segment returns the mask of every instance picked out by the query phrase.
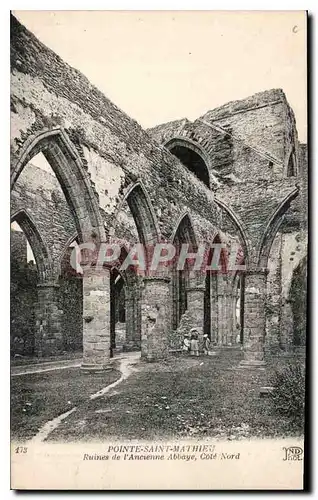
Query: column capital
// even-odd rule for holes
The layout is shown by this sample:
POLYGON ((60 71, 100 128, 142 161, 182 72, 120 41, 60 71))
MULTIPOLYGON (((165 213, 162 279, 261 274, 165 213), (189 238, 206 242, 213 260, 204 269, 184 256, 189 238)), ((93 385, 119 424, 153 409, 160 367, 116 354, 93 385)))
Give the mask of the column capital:
POLYGON ((55 282, 51 282, 47 281, 48 282, 41 282, 37 284, 37 288, 57 288, 57 290, 60 286, 59 284, 55 282))
POLYGON ((221 291, 216 294, 218 298, 219 297, 226 297, 230 298, 233 297, 233 291, 221 291))
POLYGON ((166 276, 144 276, 143 278, 143 282, 164 282, 169 283, 171 279, 170 277, 166 276))
POLYGON ((189 292, 195 291, 199 291, 204 293, 205 291, 205 287, 201 285, 196 285, 198 286, 192 286, 186 287, 186 291, 189 292))
POLYGON ((85 268, 84 266, 83 271, 83 277, 85 276, 92 275, 105 274, 110 273, 111 269, 111 266, 105 266, 107 265, 100 266, 96 266, 95 262, 94 264, 93 262, 89 267, 85 268))
POLYGON ((266 276, 269 272, 269 269, 265 267, 256 267, 258 268, 254 268, 246 269, 243 273, 243 274, 248 275, 262 275, 266 276))

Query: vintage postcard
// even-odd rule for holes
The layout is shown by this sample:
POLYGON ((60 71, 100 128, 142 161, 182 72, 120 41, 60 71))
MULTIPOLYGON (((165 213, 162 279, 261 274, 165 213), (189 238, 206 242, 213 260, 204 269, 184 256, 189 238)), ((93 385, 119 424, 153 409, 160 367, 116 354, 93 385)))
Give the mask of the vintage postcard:
POLYGON ((11 20, 11 489, 25 490, 303 490, 304 484, 305 386, 307 322, 307 98, 306 11, 12 11, 11 20))

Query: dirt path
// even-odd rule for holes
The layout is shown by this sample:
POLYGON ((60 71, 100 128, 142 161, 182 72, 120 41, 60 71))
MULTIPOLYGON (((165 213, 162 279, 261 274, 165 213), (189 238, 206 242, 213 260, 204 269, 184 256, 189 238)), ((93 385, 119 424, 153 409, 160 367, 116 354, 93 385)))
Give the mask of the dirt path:
MULTIPOLYGON (((139 360, 140 356, 139 352, 135 353, 130 353, 126 355, 122 355, 120 359, 120 363, 119 370, 121 373, 121 377, 116 381, 110 384, 104 388, 90 396, 89 399, 93 400, 100 397, 105 395, 115 387, 127 379, 134 370, 132 366, 139 360)), ((29 444, 41 443, 41 442, 45 441, 48 437, 66 418, 77 410, 77 407, 73 407, 73 408, 53 419, 49 421, 42 426, 37 433, 29 442, 29 444)))
POLYGON ((68 360, 48 362, 37 364, 24 365, 11 367, 11 377, 23 376, 24 375, 34 374, 52 371, 72 368, 81 366, 82 359, 77 359, 73 360, 68 360))

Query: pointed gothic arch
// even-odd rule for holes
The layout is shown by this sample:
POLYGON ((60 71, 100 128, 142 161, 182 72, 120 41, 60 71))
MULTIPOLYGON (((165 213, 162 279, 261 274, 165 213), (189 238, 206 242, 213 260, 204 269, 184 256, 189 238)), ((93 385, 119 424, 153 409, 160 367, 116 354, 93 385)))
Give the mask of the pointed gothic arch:
POLYGON ((29 138, 25 143, 21 151, 17 160, 13 162, 11 173, 11 190, 23 169, 32 158, 41 151, 53 170, 60 184, 74 218, 79 238, 81 242, 95 240, 95 242, 101 242, 105 241, 105 232, 96 197, 91 186, 88 173, 85 170, 80 157, 75 147, 68 137, 66 132, 62 128, 58 127, 50 130, 43 130, 29 138))
POLYGON ((288 177, 293 177, 298 175, 297 160, 295 144, 292 144, 289 149, 288 155, 286 156, 285 165, 285 175, 288 177))
POLYGON ((298 196, 299 192, 299 188, 295 187, 282 201, 276 209, 269 219, 264 232, 260 240, 258 247, 258 256, 257 260, 258 266, 262 268, 266 268, 269 254, 275 237, 280 226, 284 220, 284 216, 286 212, 289 208, 292 201, 298 196))
POLYGON ((53 279, 53 270, 52 259, 48 249, 48 247, 33 220, 32 216, 25 209, 21 209, 13 214, 11 217, 11 223, 17 222, 23 231, 31 247, 36 262, 39 282, 43 282, 47 280, 53 279))
POLYGON ((177 238, 182 239, 182 243, 186 243, 190 244, 195 248, 197 245, 197 237, 194 230, 194 226, 188 211, 182 213, 179 218, 171 235, 170 240, 174 244, 177 238))
POLYGON ((140 180, 139 180, 128 188, 125 194, 123 201, 126 201, 133 216, 136 226, 140 242, 145 245, 150 245, 154 244, 160 240, 160 232, 159 227, 153 207, 150 199, 145 188, 140 180))
POLYGON ((231 221, 234 225, 238 232, 241 244, 243 249, 245 265, 248 266, 252 252, 250 247, 248 235, 244 225, 239 216, 233 211, 231 207, 230 207, 221 200, 215 196, 214 200, 217 205, 227 214, 231 221))
MULTIPOLYGON (((189 271, 186 264, 184 270, 177 270, 175 265, 173 266, 172 273, 171 287, 172 305, 172 328, 176 329, 180 322, 181 318, 187 309, 187 288, 190 286, 189 271)), ((180 216, 170 239, 171 243, 176 246, 176 255, 175 264, 176 264, 178 255, 182 244, 189 244, 188 252, 195 252, 197 248, 197 239, 194 231, 192 222, 189 214, 186 212, 180 216)))

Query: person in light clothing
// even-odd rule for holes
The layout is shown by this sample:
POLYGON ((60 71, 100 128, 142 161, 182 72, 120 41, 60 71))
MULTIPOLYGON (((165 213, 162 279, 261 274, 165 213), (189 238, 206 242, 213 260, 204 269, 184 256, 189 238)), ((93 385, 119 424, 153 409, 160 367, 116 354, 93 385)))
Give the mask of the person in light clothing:
POLYGON ((183 351, 184 353, 188 353, 190 350, 190 343, 189 334, 185 334, 184 336, 183 345, 183 351))
POLYGON ((192 328, 190 331, 191 338, 190 343, 190 355, 195 356, 199 356, 199 348, 198 331, 196 328, 192 328))
POLYGON ((210 346, 211 342, 207 334, 204 334, 203 337, 203 351, 204 355, 209 355, 210 353, 210 346))

